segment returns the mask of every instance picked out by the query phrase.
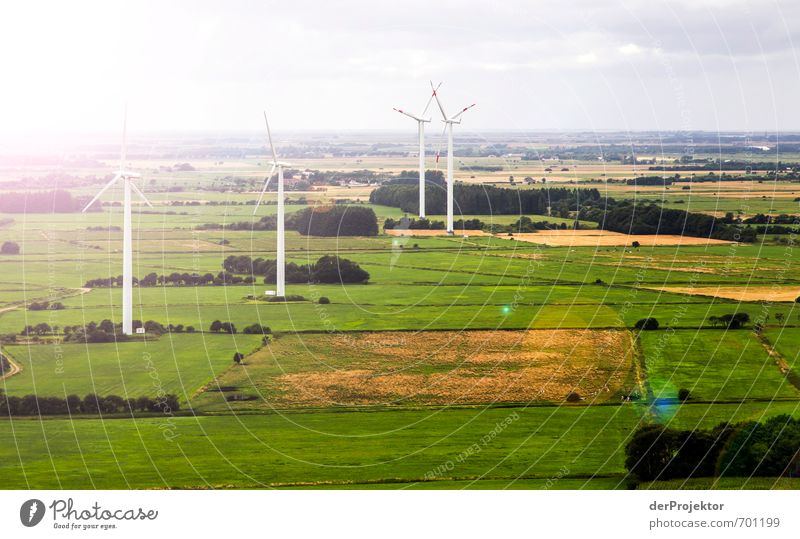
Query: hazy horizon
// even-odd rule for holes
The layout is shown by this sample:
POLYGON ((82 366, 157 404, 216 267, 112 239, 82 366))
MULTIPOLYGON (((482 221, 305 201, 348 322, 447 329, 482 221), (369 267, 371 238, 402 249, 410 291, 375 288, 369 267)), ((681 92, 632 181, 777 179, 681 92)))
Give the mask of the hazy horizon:
MULTIPOLYGON (((468 133, 507 131, 601 132, 800 131, 800 114, 794 98, 800 93, 800 67, 793 41, 800 28, 800 5, 786 0, 753 1, 743 0, 617 0, 601 6, 588 0, 569 2, 515 0, 494 6, 449 0, 431 3, 416 0, 388 6, 353 0, 322 6, 304 1, 255 3, 239 0, 224 6, 208 1, 168 3, 115 1, 74 4, 44 1, 4 6, 0 27, 0 44, 7 53, 0 61, 6 83, 0 87, 0 132, 5 136, 23 134, 119 133, 124 102, 128 104, 130 133, 258 132, 262 127, 261 109, 268 109, 276 133, 327 132, 414 131, 413 121, 394 112, 391 107, 421 110, 429 96, 428 80, 444 81, 440 94, 448 113, 473 102, 479 105, 464 115, 461 130, 468 133)), ((437 122, 439 111, 431 108, 427 113, 437 122)))

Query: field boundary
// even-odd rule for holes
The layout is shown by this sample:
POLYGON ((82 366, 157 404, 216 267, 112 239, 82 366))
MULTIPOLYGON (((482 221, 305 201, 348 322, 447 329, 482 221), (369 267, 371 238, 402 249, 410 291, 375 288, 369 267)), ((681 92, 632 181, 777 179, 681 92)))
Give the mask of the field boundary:
POLYGON ((780 370, 782 374, 786 377, 787 381, 797 389, 800 390, 800 375, 793 370, 784 356, 780 353, 763 333, 762 331, 756 334, 759 341, 764 348, 770 358, 774 359, 776 365, 780 370))

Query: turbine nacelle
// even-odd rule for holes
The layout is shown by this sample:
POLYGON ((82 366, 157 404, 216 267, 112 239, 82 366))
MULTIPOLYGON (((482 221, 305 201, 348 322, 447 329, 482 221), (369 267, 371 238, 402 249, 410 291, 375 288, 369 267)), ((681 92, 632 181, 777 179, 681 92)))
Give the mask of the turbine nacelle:
POLYGON ((148 206, 153 207, 151 203, 137 186, 135 183, 129 180, 142 177, 137 173, 125 171, 120 171, 108 182, 82 210, 85 213, 94 203, 98 201, 103 194, 114 184, 119 180, 128 181, 131 188, 148 206))
POLYGON ((438 89, 441 85, 441 82, 438 86, 434 87, 431 80, 432 97, 436 102, 442 116, 442 120, 444 123, 455 124, 460 124, 460 120, 458 119, 463 113, 472 108, 477 104, 474 103, 464 108, 456 114, 449 118, 445 111, 437 93, 438 89))

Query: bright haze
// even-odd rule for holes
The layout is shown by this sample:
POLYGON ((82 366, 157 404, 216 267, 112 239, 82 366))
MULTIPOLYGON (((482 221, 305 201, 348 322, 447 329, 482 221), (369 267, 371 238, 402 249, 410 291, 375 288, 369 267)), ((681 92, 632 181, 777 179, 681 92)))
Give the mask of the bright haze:
POLYGON ((0 73, 0 133, 5 136, 119 131, 123 104, 128 102, 131 131, 254 131, 262 128, 261 110, 267 107, 276 130, 407 130, 413 128, 392 107, 420 110, 428 98, 429 80, 444 81, 440 94, 449 112, 476 101, 479 105, 464 117, 464 131, 520 129, 774 131, 800 129, 800 70, 794 46, 800 32, 800 3, 795 0, 713 0, 569 1, 505 0, 501 2, 429 1, 286 1, 168 2, 130 1, 62 2, 5 2, 0 19, 0 73))

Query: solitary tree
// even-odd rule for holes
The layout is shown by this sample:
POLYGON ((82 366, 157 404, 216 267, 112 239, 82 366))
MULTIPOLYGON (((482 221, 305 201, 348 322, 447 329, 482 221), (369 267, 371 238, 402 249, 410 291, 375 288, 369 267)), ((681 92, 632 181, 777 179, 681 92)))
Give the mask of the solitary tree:
POLYGON ((659 328, 659 323, 657 319, 650 317, 648 318, 641 319, 636 322, 634 328, 640 330, 655 330, 659 328))
POLYGON ((4 242, 0 248, 0 252, 3 254, 7 254, 14 255, 19 254, 20 248, 18 244, 10 241, 4 242))
POLYGON ((215 320, 211 323, 210 330, 210 331, 214 332, 218 332, 222 329, 222 324, 220 320, 215 320))
POLYGON ((242 353, 238 352, 236 352, 233 357, 233 361, 238 364, 242 364, 241 363, 244 358, 244 356, 242 353))

